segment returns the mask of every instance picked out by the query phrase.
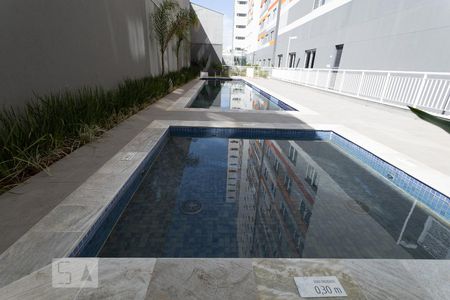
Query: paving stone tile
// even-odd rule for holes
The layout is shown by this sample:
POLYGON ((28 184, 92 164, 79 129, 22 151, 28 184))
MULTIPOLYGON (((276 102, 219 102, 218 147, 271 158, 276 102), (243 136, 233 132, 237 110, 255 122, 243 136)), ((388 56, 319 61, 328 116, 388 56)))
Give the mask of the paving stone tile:
POLYGON ((46 299, 71 300, 75 298, 79 290, 78 288, 52 288, 52 269, 51 265, 49 265, 0 289, 0 299, 6 299, 35 300, 46 299))
POLYGON ((431 297, 429 299, 450 299, 450 260, 406 260, 401 262, 404 267, 408 272, 409 275, 415 279, 422 289, 426 290, 431 297))
POLYGON ((254 259, 253 266, 256 280, 259 299, 301 299, 293 277, 322 276, 336 276, 344 288, 348 296, 347 298, 339 297, 332 299, 366 299, 366 298, 356 281, 351 275, 349 271, 341 264, 339 260, 318 260, 310 259, 306 260, 300 259, 254 259))
POLYGON ((40 232, 30 231, 21 238, 13 245, 0 255, 0 288, 47 265, 51 262, 53 258, 57 258, 64 257, 77 240, 81 237, 81 232, 40 232))
POLYGON ((152 258, 120 258, 108 259, 99 259, 99 284, 98 288, 91 288, 81 289, 76 299, 144 299, 152 274, 156 260, 152 258))
POLYGON ((351 275, 360 286, 367 299, 381 300, 384 299, 432 299, 430 294, 425 290, 420 287, 419 282, 415 280, 403 266, 400 260, 348 260, 343 262, 344 266, 348 269, 351 275))
POLYGON ((247 299, 245 300, 257 299, 256 294, 256 288, 250 259, 158 259, 151 280, 146 299, 181 299, 185 300, 192 299, 247 299))
POLYGON ((102 208, 100 205, 95 206, 93 205, 86 206, 74 205, 59 205, 40 221, 37 225, 33 227, 32 231, 59 232, 83 232, 89 229, 90 227, 95 221, 102 208))

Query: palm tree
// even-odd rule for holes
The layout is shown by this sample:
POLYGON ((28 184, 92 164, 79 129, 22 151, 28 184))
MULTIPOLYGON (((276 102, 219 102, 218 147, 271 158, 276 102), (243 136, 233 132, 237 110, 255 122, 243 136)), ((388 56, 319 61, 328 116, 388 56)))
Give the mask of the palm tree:
POLYGON ((169 43, 175 33, 174 28, 175 28, 176 14, 175 9, 178 9, 178 4, 172 0, 163 0, 159 7, 155 7, 155 11, 152 15, 152 18, 154 30, 156 34, 156 38, 159 44, 159 47, 161 58, 162 76, 165 72, 164 59, 164 55, 167 49, 169 43))
POLYGON ((192 8, 188 9, 180 9, 175 19, 173 31, 176 37, 176 43, 175 50, 176 48, 177 65, 177 69, 180 69, 179 60, 179 52, 183 41, 188 39, 191 27, 198 25, 199 21, 195 12, 192 8))

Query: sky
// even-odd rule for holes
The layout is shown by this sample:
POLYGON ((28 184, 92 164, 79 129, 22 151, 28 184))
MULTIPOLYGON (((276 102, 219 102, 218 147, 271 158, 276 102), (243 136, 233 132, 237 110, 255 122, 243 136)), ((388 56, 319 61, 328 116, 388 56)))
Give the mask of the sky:
POLYGON ((232 40, 233 18, 233 0, 191 0, 192 3, 198 4, 205 7, 215 10, 224 14, 224 20, 223 45, 223 49, 231 48, 232 40))

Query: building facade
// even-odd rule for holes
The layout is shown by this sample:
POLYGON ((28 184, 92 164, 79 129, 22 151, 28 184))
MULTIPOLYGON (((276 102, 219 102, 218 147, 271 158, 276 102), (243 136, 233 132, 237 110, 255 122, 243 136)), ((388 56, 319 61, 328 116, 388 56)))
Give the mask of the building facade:
MULTIPOLYGON (((450 49, 450 41, 442 37, 450 36, 450 2, 438 0, 322 0, 255 0, 247 2, 247 10, 246 45, 244 49, 248 63, 264 66, 302 68, 329 68, 439 72, 448 72, 450 68, 450 61, 445 58, 450 49)), ((239 18, 236 10, 235 21, 239 18)))
POLYGON ((248 39, 247 34, 248 12, 249 1, 245 0, 234 0, 234 12, 233 33, 232 48, 233 54, 235 58, 235 63, 240 64, 244 63, 242 60, 245 56, 245 51, 247 47, 247 43, 248 39))

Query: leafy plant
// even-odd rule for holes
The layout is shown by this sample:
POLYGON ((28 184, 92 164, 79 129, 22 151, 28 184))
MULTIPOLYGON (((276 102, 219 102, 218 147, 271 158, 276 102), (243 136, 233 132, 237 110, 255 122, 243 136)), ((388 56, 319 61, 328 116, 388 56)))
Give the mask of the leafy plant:
POLYGON ((191 8, 189 9, 180 9, 177 14, 176 17, 173 30, 176 37, 176 43, 175 47, 177 60, 177 69, 181 68, 180 67, 179 60, 179 54, 181 46, 183 41, 188 40, 189 36, 190 29, 194 26, 198 26, 199 22, 198 18, 194 10, 191 8))
POLYGON ((450 119, 441 117, 435 116, 424 111, 419 109, 408 106, 409 109, 420 118, 426 121, 439 127, 444 130, 448 133, 450 133, 450 119))
POLYGON ((0 165, 0 193, 25 180, 34 174, 42 170, 46 171, 48 166, 55 161, 65 156, 81 146, 93 140, 117 124, 168 93, 175 86, 179 86, 198 76, 199 68, 184 68, 177 72, 171 72, 163 76, 124 80, 116 89, 108 90, 98 87, 87 87, 76 90, 62 92, 44 96, 36 96, 34 100, 19 110, 11 108, 0 110, 0 165))
POLYGON ((162 75, 165 75, 164 55, 168 46, 170 41, 175 33, 174 29, 175 29, 176 14, 175 10, 180 6, 172 0, 163 0, 159 6, 156 6, 154 13, 152 15, 152 23, 157 40, 159 44, 159 48, 161 59, 162 75))

